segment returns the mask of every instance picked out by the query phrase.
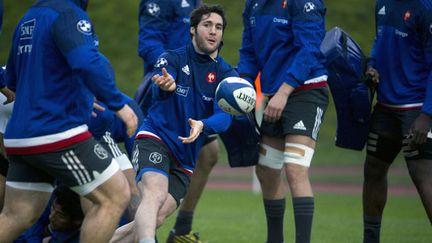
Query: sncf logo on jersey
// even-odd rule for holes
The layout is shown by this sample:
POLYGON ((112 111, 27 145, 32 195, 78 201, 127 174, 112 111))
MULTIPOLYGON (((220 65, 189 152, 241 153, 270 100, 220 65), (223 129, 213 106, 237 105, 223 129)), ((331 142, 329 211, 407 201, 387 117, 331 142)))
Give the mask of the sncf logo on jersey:
POLYGON ((77 30, 82 33, 86 35, 91 35, 92 33, 92 27, 91 23, 87 20, 80 20, 79 22, 78 20, 77 26, 77 30))
POLYGON ((18 50, 17 55, 21 55, 27 53, 31 53, 32 49, 32 44, 31 42, 33 38, 33 32, 35 28, 36 24, 36 19, 32 19, 23 23, 20 27, 20 32, 18 50))
POLYGON ((21 32, 20 36, 20 40, 31 39, 33 38, 33 33, 36 23, 36 19, 32 19, 32 20, 27 21, 22 24, 20 28, 20 32, 21 32))
POLYGON ((154 16, 158 16, 160 13, 160 6, 158 4, 154 3, 151 3, 147 4, 147 10, 150 15, 154 16))
POLYGON ((304 12, 308 13, 314 10, 316 9, 314 8, 316 8, 314 3, 310 2, 306 2, 304 6, 304 12))
POLYGON ((211 72, 206 75, 206 79, 208 83, 212 83, 216 81, 216 74, 215 72, 211 72))

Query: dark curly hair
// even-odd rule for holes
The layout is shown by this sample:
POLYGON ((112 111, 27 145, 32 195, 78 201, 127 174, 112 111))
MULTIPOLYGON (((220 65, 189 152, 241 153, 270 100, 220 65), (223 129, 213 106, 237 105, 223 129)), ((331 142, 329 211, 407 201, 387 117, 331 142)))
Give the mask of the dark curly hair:
POLYGON ((210 15, 211 13, 215 13, 221 16, 223 21, 223 30, 225 30, 227 23, 224 10, 222 6, 220 5, 211 5, 203 4, 197 8, 191 13, 190 22, 190 26, 195 28, 196 29, 201 20, 202 20, 203 16, 210 15))

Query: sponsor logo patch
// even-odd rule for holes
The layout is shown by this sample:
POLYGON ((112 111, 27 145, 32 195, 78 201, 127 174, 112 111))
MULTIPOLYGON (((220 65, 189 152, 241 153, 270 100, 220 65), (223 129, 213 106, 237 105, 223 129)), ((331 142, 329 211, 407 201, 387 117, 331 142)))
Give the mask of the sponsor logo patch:
POLYGON ((306 2, 304 6, 304 12, 308 13, 314 10, 315 10, 316 7, 314 3, 310 2, 306 2))
POLYGON ((168 62, 165 58, 161 57, 163 58, 159 58, 154 66, 154 67, 158 68, 163 67, 168 65, 168 62))
POLYGON ((152 152, 149 156, 149 161, 155 164, 158 164, 162 162, 162 154, 161 154, 157 152, 152 152))
POLYGON ((107 159, 108 157, 108 153, 100 144, 96 144, 94 147, 94 152, 97 157, 102 160, 107 159))
POLYGON ((78 20, 77 26, 77 30, 82 33, 86 35, 91 35, 92 33, 92 27, 91 23, 87 20, 80 20, 79 22, 78 20))
POLYGON ((147 10, 150 15, 154 16, 158 16, 160 13, 160 6, 158 4, 154 3, 151 3, 147 4, 147 10))
POLYGON ((185 97, 188 95, 189 87, 184 87, 180 85, 177 85, 175 93, 179 95, 185 97))

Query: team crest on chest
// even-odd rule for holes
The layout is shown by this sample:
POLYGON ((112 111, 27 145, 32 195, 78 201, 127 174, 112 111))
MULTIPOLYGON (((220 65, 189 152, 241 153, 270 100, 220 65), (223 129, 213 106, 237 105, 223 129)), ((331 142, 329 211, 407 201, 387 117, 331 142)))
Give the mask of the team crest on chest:
POLYGON ((216 73, 214 72, 210 72, 206 75, 206 79, 208 83, 214 83, 216 80, 216 73))

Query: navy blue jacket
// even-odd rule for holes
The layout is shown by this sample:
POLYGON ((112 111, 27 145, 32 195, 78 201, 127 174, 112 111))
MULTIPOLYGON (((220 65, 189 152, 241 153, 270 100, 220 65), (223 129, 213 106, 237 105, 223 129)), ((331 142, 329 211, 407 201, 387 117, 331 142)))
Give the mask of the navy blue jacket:
POLYGON ((208 134, 220 133, 228 129, 231 122, 231 116, 220 109, 215 100, 215 91, 217 86, 224 78, 238 75, 233 68, 229 65, 219 56, 214 61, 210 56, 198 54, 194 49, 192 43, 186 46, 172 51, 167 51, 158 59, 154 73, 158 73, 162 75, 161 70, 164 66, 170 75, 175 79, 177 87, 174 92, 168 92, 160 90, 156 84, 153 84, 153 99, 146 118, 138 133, 137 138, 148 136, 150 134, 166 144, 186 173, 191 173, 194 168, 200 150, 208 134), (196 120, 201 120, 204 124, 204 131, 195 142, 188 144, 183 144, 178 138, 178 136, 188 137, 190 132, 190 127, 188 123, 189 118, 196 120))
POLYGON ((247 0, 243 14, 244 28, 242 39, 242 46, 240 50, 240 61, 238 65, 238 69, 241 76, 247 78, 252 82, 260 71, 262 94, 270 95, 275 93, 284 82, 295 88, 302 89, 326 86, 327 74, 324 64, 326 60, 320 51, 320 45, 325 35, 325 24, 324 17, 326 9, 321 0, 289 0, 285 1, 255 0, 247 0))
POLYGON ((147 73, 153 70, 153 66, 160 55, 167 50, 172 50, 188 44, 190 40, 189 27, 190 29, 190 18, 191 11, 201 4, 202 0, 141 0, 139 8, 139 40, 138 53, 144 62, 144 71, 147 73))
POLYGON ((38 153, 55 150, 84 140, 91 136, 87 129, 87 123, 91 114, 94 96, 114 111, 121 109, 128 101, 115 86, 114 74, 109 62, 97 49, 97 43, 92 25, 86 13, 79 7, 80 1, 75 0, 40 0, 31 7, 17 25, 14 35, 6 72, 7 87, 16 92, 16 100, 14 106, 14 111, 5 132, 5 143, 8 153, 17 154, 25 154, 38 153))
POLYGON ((408 0, 404 1, 386 0, 377 0, 375 13, 376 21, 376 37, 371 55, 372 57, 370 64, 378 70, 380 79, 378 87, 378 102, 395 109, 420 109, 425 113, 432 117, 432 0, 408 0))

